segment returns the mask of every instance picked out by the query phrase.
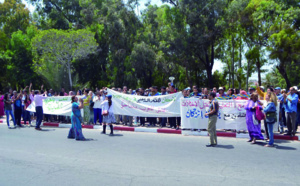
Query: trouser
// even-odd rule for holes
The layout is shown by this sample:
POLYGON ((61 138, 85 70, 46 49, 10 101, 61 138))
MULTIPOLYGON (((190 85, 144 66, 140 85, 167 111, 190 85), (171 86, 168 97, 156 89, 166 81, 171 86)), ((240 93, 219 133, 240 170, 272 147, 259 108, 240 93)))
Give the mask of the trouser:
POLYGON ((162 118, 161 119, 161 127, 166 127, 167 119, 166 117, 162 118))
POLYGON ((172 129, 172 127, 176 128, 176 117, 169 117, 170 128, 171 127, 172 129))
POLYGON ((177 122, 177 126, 180 126, 181 124, 181 117, 176 117, 177 122))
POLYGON ((216 127, 217 117, 217 115, 212 115, 214 116, 209 116, 208 125, 208 131, 210 138, 210 144, 212 145, 216 145, 217 143, 216 127))
POLYGON ((28 121, 30 125, 31 123, 31 115, 30 111, 25 110, 24 113, 24 123, 25 125, 27 120, 28 121))
POLYGON ((286 116, 285 109, 283 108, 281 109, 282 117, 283 125, 286 126, 287 126, 287 122, 286 119, 287 121, 286 116))
POLYGON ((288 134, 290 134, 295 135, 296 131, 296 123, 297 113, 295 112, 288 112, 290 113, 286 113, 287 122, 288 134))
POLYGON ((283 117, 282 112, 279 112, 279 126, 278 124, 279 130, 281 133, 285 131, 283 131, 284 126, 283 121, 283 117))
POLYGON ((266 122, 266 120, 264 120, 265 133, 267 138, 268 140, 269 138, 268 125, 266 122))
POLYGON ((5 110, 7 122, 8 128, 10 126, 9 123, 9 115, 11 115, 14 125, 15 127, 16 125, 15 118, 13 114, 13 111, 11 110, 5 110))
POLYGON ((25 114, 24 105, 22 105, 21 117, 23 118, 23 122, 24 120, 25 114))
POLYGON ((17 109, 15 108, 14 112, 16 124, 20 126, 21 124, 22 109, 17 109))
POLYGON ((140 117, 140 124, 143 126, 145 126, 145 117, 140 117))
POLYGON ((147 120, 148 120, 150 125, 155 125, 156 123, 156 118, 154 117, 148 117, 147 120))
POLYGON ((268 127, 269 139, 269 145, 273 145, 274 143, 274 142, 273 127, 274 123, 267 123, 268 127))
POLYGON ((45 119, 47 122, 51 120, 51 115, 47 114, 43 115, 45 116, 45 119))
POLYGON ((98 108, 94 108, 94 122, 96 125, 98 118, 99 120, 100 125, 102 122, 102 116, 101 112, 102 114, 102 109, 98 108))
POLYGON ((298 109, 297 113, 296 126, 296 130, 295 131, 297 132, 298 127, 300 124, 300 109, 298 109))
POLYGON ((133 117, 131 116, 123 116, 123 122, 126 126, 128 121, 130 126, 131 126, 133 121, 133 117))
POLYGON ((115 114, 116 123, 119 124, 120 122, 120 115, 115 114))
POLYGON ((42 124, 43 114, 43 107, 41 106, 37 106, 36 109, 37 118, 36 121, 36 128, 40 128, 41 122, 42 124))

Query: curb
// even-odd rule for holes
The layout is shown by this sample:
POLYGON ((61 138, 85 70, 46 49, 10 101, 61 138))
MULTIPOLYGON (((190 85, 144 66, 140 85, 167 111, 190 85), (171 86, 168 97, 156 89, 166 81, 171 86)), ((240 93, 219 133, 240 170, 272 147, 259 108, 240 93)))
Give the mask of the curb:
MULTIPOLYGON (((114 130, 124 131, 137 132, 161 133, 170 134, 194 135, 195 136, 208 136, 208 132, 206 131, 197 131, 185 130, 165 129, 149 128, 135 127, 115 126, 114 125, 114 130)), ((220 137, 242 138, 244 138, 248 139, 249 137, 248 133, 244 134, 244 133, 224 132, 217 132, 217 136, 220 137)), ((47 122, 43 123, 43 126, 51 127, 66 128, 70 128, 72 124, 54 123, 47 122)), ((274 135, 274 139, 281 140, 285 140, 300 141, 300 135, 292 137, 290 136, 278 135, 274 135)), ((96 125, 83 125, 82 128, 89 129, 102 129, 102 126, 96 125)), ((4 121, 0 119, 0 123, 4 123, 4 121)), ((23 120, 21 123, 24 124, 23 120)))

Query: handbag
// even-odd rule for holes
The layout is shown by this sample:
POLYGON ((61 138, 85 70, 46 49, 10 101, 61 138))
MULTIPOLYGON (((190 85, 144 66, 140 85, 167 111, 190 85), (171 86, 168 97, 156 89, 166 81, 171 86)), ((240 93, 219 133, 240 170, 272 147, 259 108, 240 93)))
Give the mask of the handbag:
POLYGON ((256 107, 256 119, 260 121, 265 119, 265 115, 264 114, 260 109, 259 107, 256 107))
POLYGON ((266 123, 275 124, 273 123, 277 122, 277 117, 276 112, 270 112, 266 113, 266 123))

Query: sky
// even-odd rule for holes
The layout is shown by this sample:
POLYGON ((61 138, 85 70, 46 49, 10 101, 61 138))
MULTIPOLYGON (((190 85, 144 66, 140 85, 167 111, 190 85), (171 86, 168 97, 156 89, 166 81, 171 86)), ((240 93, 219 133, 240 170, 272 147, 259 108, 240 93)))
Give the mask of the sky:
MULTIPOLYGON (((221 72, 223 71, 224 64, 219 60, 215 60, 215 63, 213 67, 213 72, 215 72, 217 70, 221 72)), ((145 5, 145 4, 149 2, 149 0, 140 0, 140 3, 139 10, 142 10, 146 8, 145 5)), ((24 0, 22 0, 22 1, 31 12, 35 11, 34 10, 34 6, 33 6, 29 4, 24 0)), ((151 4, 155 4, 159 6, 161 6, 163 3, 162 4, 161 0, 151 0, 151 4)), ((249 78, 253 80, 257 79, 257 73, 255 73, 249 78)), ((3 3, 4 1, 5 0, 0 0, 0 3, 3 3)), ((263 69, 268 69, 268 67, 264 67, 263 69)), ((262 77, 265 77, 265 74, 263 74, 262 77)))

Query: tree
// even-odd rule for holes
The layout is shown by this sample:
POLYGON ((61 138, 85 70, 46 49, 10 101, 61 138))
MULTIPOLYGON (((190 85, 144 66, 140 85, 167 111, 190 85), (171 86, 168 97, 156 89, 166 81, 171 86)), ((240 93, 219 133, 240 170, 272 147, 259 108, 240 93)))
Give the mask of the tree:
POLYGON ((87 30, 67 31, 59 30, 55 30, 54 29, 50 30, 42 31, 32 40, 33 52, 35 59, 36 68, 38 72, 42 73, 45 68, 47 63, 54 63, 62 66, 67 68, 69 79, 70 87, 72 90, 72 62, 77 59, 86 58, 88 54, 94 53, 97 49, 97 45, 94 37, 94 33, 87 30))

